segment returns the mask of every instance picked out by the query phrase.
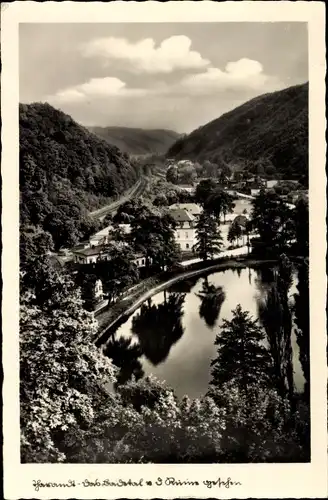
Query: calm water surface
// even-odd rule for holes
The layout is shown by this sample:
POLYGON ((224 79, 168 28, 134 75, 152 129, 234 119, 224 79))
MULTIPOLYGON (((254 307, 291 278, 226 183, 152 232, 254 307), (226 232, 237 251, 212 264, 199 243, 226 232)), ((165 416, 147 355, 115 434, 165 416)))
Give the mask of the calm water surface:
MULTIPOLYGON (((202 277, 191 278, 176 284, 165 291, 157 294, 139 308, 114 334, 114 341, 123 338, 132 340, 130 344, 140 343, 143 354, 138 357, 138 363, 145 375, 152 374, 168 383, 181 398, 185 393, 194 398, 206 393, 211 376, 210 371, 211 360, 216 356, 215 338, 220 329, 223 318, 230 320, 232 316, 232 310, 240 303, 243 309, 249 311, 255 320, 258 316, 258 307, 272 281, 272 270, 262 266, 256 269, 251 268, 220 270, 202 277), (211 285, 222 287, 223 295, 214 303, 210 296, 204 292, 211 285)), ((294 379, 296 389, 302 391, 304 380, 299 358, 299 350, 294 332, 292 336, 294 379)), ((296 276, 290 291, 290 299, 292 304, 296 288, 297 281, 296 276)))

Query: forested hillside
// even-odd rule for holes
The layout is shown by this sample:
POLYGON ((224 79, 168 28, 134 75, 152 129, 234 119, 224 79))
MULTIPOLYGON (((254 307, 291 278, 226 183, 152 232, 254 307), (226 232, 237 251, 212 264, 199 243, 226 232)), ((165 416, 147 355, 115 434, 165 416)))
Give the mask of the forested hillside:
POLYGON ((20 104, 19 111, 20 137, 20 216, 22 233, 26 227, 50 233, 56 247, 73 244, 94 230, 94 224, 88 216, 88 209, 97 208, 135 183, 137 179, 137 172, 131 165, 127 155, 78 124, 69 116, 47 104, 35 103, 30 105, 20 104))
POLYGON ((270 161, 277 171, 285 177, 300 178, 308 174, 308 84, 303 84, 272 93, 263 95, 251 100, 194 131, 189 135, 179 138, 167 153, 167 157, 181 159, 188 158, 200 161, 206 159, 218 164, 222 162, 244 162, 261 159, 265 162, 270 161))
POLYGON ((176 141, 179 136, 179 134, 171 130, 159 129, 148 130, 139 128, 119 127, 92 127, 90 130, 110 143, 115 145, 121 149, 124 152, 132 154, 150 154, 148 153, 164 154, 172 144, 176 141))

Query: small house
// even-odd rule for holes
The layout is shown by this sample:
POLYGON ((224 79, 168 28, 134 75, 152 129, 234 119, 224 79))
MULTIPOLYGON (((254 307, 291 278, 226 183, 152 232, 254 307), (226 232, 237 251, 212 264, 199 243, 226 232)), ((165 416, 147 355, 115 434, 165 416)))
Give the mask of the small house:
POLYGON ((73 259, 75 263, 80 264, 89 264, 96 263, 102 254, 104 259, 105 255, 104 254, 104 247, 101 245, 96 245, 94 246, 79 250, 74 250, 73 253, 73 259))

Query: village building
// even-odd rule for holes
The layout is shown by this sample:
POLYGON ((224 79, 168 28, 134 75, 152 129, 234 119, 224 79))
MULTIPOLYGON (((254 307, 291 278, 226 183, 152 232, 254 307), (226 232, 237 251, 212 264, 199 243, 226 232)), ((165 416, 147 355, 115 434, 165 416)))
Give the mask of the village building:
MULTIPOLYGON (((105 244, 101 244, 79 250, 73 250, 73 259, 76 264, 86 265, 87 264, 93 264, 103 260, 107 261, 111 260, 108 251, 108 250, 105 244)), ((134 255, 133 263, 134 262, 138 268, 145 267, 146 265, 146 259, 144 255, 140 253, 134 255)))
POLYGON ((196 217, 187 210, 181 208, 171 209, 170 214, 176 222, 177 226, 175 230, 175 236, 176 242, 179 246, 182 251, 188 251, 192 250, 196 242, 196 231, 195 227, 196 221, 196 217))
POLYGON ((275 187, 279 182, 279 180, 267 180, 266 183, 266 187, 269 189, 271 189, 275 187))
POLYGON ((104 252, 104 246, 99 244, 94 246, 78 250, 73 250, 73 257, 74 263, 79 264, 89 264, 96 263, 100 258, 105 259, 105 255, 101 253, 103 249, 104 252))
POLYGON ((176 210, 180 209, 185 210, 189 213, 195 217, 198 217, 202 212, 202 207, 199 205, 195 203, 176 203, 169 206, 169 210, 176 210))
POLYGON ((111 238, 110 234, 113 228, 112 226, 107 226, 107 227, 99 231, 93 235, 89 238, 89 245, 92 247, 97 246, 103 244, 108 244, 111 239, 111 238))
MULTIPOLYGON (((114 229, 115 228, 111 225, 110 225, 94 234, 89 238, 89 242, 86 243, 88 244, 82 248, 85 248, 91 245, 91 247, 106 244, 108 244, 112 239, 111 233, 114 229)), ((118 227, 123 230, 124 234, 129 234, 131 231, 131 225, 129 224, 119 224, 118 227)))

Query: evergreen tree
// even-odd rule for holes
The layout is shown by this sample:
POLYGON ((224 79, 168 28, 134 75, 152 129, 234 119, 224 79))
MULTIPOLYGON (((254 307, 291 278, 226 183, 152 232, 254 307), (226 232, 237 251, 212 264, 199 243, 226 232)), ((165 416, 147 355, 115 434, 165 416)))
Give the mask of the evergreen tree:
POLYGON ((288 391, 291 401, 293 397, 293 388, 294 384, 293 379, 292 349, 291 344, 292 319, 288 296, 292 281, 292 268, 290 260, 282 254, 274 280, 268 291, 265 300, 259 306, 259 315, 266 332, 270 352, 273 362, 273 379, 277 389, 283 398, 288 391))
POLYGON ((211 385, 215 386, 219 386, 230 381, 234 383, 237 387, 247 392, 247 386, 254 383, 265 382, 269 381, 269 372, 271 361, 268 352, 262 344, 264 340, 265 336, 263 331, 257 323, 257 320, 253 320, 248 311, 242 311, 240 304, 232 311, 233 317, 231 321, 224 319, 221 327, 221 331, 216 336, 215 343, 218 347, 217 357, 210 363, 213 367, 211 385))
POLYGON ((206 260, 213 258, 215 254, 219 253, 223 244, 223 240, 216 221, 215 218, 206 211, 203 211, 198 220, 196 224, 196 239, 197 241, 194 248, 198 253, 201 259, 206 260))
POLYGON ((296 243, 297 251, 299 255, 306 257, 309 255, 309 211, 308 202, 304 198, 300 198, 296 204, 294 212, 295 231, 296 243))
POLYGON ((295 301, 294 309, 295 313, 295 322, 297 326, 296 333, 297 341, 300 351, 300 360, 305 380, 304 393, 307 401, 309 401, 310 395, 310 320, 309 316, 310 312, 309 301, 309 265, 307 260, 298 267, 298 282, 297 287, 298 293, 294 295, 295 301))

